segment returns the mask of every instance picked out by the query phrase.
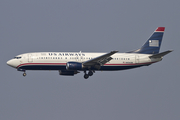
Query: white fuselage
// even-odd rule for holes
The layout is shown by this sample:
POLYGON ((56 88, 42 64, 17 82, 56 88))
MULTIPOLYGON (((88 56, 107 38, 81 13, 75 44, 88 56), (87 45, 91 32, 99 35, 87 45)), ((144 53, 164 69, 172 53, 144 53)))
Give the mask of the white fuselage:
MULTIPOLYGON (((20 70, 22 69, 27 70, 62 70, 66 69, 66 63, 69 62, 75 62, 82 63, 102 55, 106 53, 95 53, 67 52, 37 52, 35 53, 27 53, 16 56, 15 58, 8 61, 7 64, 10 65, 10 66, 20 70)), ((161 60, 163 58, 151 59, 148 57, 152 55, 151 54, 147 54, 127 53, 117 53, 115 54, 110 57, 114 58, 102 66, 101 65, 101 69, 98 70, 120 70, 133 68, 143 66, 149 65, 155 62, 157 62, 161 60)))

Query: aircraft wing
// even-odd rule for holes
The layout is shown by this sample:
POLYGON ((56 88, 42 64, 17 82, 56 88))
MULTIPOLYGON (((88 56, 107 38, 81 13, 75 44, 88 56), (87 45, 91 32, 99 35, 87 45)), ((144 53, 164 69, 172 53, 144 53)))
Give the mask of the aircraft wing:
POLYGON ((109 56, 111 56, 112 55, 118 52, 119 51, 111 51, 111 52, 103 55, 95 58, 87 61, 83 63, 83 66, 88 66, 99 65, 103 65, 108 62, 113 58, 109 56))

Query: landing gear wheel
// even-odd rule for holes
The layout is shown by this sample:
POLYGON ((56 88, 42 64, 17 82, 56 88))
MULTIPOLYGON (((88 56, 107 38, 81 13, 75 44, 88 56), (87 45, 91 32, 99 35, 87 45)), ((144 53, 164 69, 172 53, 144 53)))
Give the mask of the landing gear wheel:
POLYGON ((91 72, 90 70, 88 73, 89 76, 92 76, 93 74, 92 70, 91 72))
POLYGON ((23 73, 24 78, 26 75, 26 73, 23 73))
POLYGON ((86 79, 90 76, 87 74, 85 74, 84 77, 86 79))

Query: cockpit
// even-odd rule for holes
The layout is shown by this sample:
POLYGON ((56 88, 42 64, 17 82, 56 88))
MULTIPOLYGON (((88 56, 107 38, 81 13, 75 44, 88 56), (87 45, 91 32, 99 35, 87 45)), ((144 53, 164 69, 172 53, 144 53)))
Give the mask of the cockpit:
POLYGON ((14 59, 21 59, 23 57, 14 57, 14 59))

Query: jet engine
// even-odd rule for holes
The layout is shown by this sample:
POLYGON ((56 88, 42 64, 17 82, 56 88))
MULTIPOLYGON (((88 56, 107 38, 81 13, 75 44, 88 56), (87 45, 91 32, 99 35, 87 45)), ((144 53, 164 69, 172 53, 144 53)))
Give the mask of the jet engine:
POLYGON ((69 70, 82 70, 82 63, 74 62, 68 62, 66 65, 66 69, 69 70))

